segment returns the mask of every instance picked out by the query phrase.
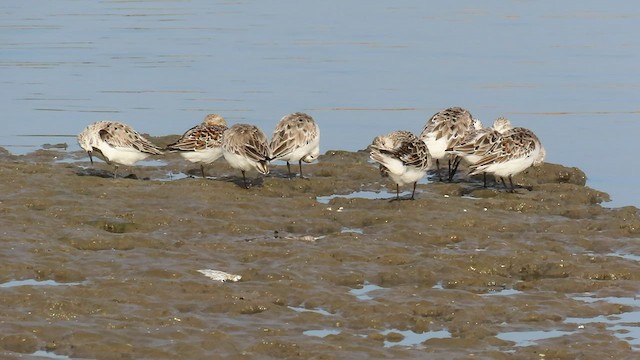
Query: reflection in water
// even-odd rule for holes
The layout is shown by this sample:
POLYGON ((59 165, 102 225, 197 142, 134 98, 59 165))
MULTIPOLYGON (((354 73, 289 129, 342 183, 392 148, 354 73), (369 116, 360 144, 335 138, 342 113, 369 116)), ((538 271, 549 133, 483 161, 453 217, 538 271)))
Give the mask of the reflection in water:
POLYGON ((631 254, 625 253, 610 253, 606 255, 609 256, 619 257, 627 260, 640 261, 640 255, 631 254))
MULTIPOLYGON (((168 172, 164 178, 157 179, 157 180, 164 181, 172 181, 185 179, 189 178, 193 178, 193 176, 191 176, 182 172, 168 172)), ((217 179, 214 177, 207 177, 207 179, 217 179)))
POLYGON ((388 335, 391 333, 398 333, 403 336, 402 340, 398 341, 394 341, 384 340, 384 347, 403 346, 413 346, 418 345, 422 343, 427 340, 437 338, 450 338, 451 334, 448 330, 430 331, 422 333, 417 333, 411 330, 387 329, 380 333, 383 335, 388 335))
MULTIPOLYGON (((412 347, 420 344, 430 339, 439 338, 451 338, 451 333, 447 330, 431 331, 420 333, 415 332, 411 330, 385 329, 379 333, 385 336, 392 334, 400 334, 403 338, 396 341, 392 340, 384 340, 384 347, 392 347, 399 346, 412 347)), ((310 336, 314 336, 323 338, 330 335, 337 335, 342 333, 342 330, 336 329, 322 329, 318 330, 308 330, 303 332, 304 335, 310 336)))
POLYGON ((340 230, 341 233, 350 233, 363 234, 363 230, 359 228, 349 228, 345 227, 340 230))
POLYGON ((6 133, 4 133, 0 135, 0 146, 4 148, 14 155, 22 155, 41 149, 49 150, 63 153, 71 151, 81 150, 76 140, 76 135, 47 135, 11 136, 6 133))
POLYGON ((321 330, 307 330, 303 332, 303 335, 319 337, 323 338, 330 335, 337 335, 341 333, 343 331, 336 329, 323 329, 321 330))
POLYGON ((300 307, 288 306, 288 308, 297 312, 310 312, 320 314, 326 316, 330 316, 333 315, 329 312, 323 309, 319 308, 308 309, 303 307, 300 307))
MULTIPOLYGON (((564 320, 565 323, 578 324, 580 328, 584 328, 586 325, 605 324, 607 329, 612 331, 616 337, 629 343, 634 350, 640 350, 640 327, 637 326, 640 322, 640 311, 636 310, 613 315, 602 315, 590 318, 570 317, 564 320)), ((637 297, 602 297, 604 298, 593 297, 588 294, 573 297, 573 299, 590 303, 601 301, 608 303, 631 306, 637 308, 640 303, 637 297)))
POLYGON ((481 295, 485 296, 508 296, 522 294, 523 292, 518 290, 512 289, 501 289, 503 290, 491 291, 481 295))
POLYGON ((535 345, 537 341, 560 337, 563 336, 575 333, 571 331, 551 330, 547 331, 526 331, 504 332, 497 334, 496 337, 503 340, 514 342, 516 347, 521 347, 535 345))
MULTIPOLYGON (((328 204, 332 199, 337 198, 348 198, 346 199, 360 198, 374 200, 386 199, 387 200, 392 200, 396 198, 395 192, 383 191, 375 192, 377 191, 358 191, 347 194, 336 194, 325 196, 319 196, 316 198, 318 202, 324 204, 328 204)), ((405 196, 410 196, 411 192, 405 191, 400 193, 401 197, 405 196)))
POLYGON ((71 357, 64 355, 59 355, 52 352, 40 350, 39 350, 30 355, 41 358, 56 359, 72 359, 71 357))
POLYGON ((33 279, 28 279, 24 280, 14 280, 3 283, 0 284, 0 288, 6 288, 22 286, 66 286, 79 285, 82 283, 76 282, 62 283, 51 280, 41 280, 41 281, 33 279))
POLYGON ((360 300, 371 300, 374 298, 368 294, 371 292, 384 289, 385 288, 366 282, 365 283, 362 287, 363 288, 356 289, 352 289, 348 292, 360 300))

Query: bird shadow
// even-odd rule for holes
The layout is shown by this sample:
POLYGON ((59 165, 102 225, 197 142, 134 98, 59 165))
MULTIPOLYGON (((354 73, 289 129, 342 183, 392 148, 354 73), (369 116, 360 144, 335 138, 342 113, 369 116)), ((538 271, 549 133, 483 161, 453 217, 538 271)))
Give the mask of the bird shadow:
POLYGON ((268 176, 272 178, 283 179, 298 180, 296 179, 309 180, 309 178, 305 176, 304 177, 300 177, 298 173, 292 173, 290 177, 287 172, 279 171, 275 171, 271 170, 268 176))
POLYGON ((408 201, 413 201, 416 199, 414 198, 409 195, 407 196, 402 196, 398 198, 394 197, 386 200, 391 203, 397 202, 398 203, 408 201))
MULTIPOLYGON (((222 177, 219 177, 218 180, 232 183, 242 188, 245 188, 245 184, 241 176, 226 176, 222 177)), ((257 187, 262 187, 264 183, 263 177, 259 177, 255 178, 247 178, 246 180, 248 188, 257 187)))
MULTIPOLYGON (((114 179, 114 173, 110 171, 100 169, 90 168, 80 168, 75 171, 76 175, 81 176, 87 176, 114 179)), ((127 175, 122 175, 118 174, 116 178, 121 179, 125 179, 140 180, 135 174, 132 173, 127 175)))

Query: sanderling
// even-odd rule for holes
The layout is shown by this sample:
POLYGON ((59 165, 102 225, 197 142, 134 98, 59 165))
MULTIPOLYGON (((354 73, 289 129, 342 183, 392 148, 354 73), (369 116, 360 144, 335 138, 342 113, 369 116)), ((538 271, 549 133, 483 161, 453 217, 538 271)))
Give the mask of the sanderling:
POLYGON ((455 172, 452 167, 452 160, 446 150, 457 144, 464 139, 468 132, 482 127, 481 123, 472 117, 471 113, 467 110, 459 107, 452 107, 440 111, 435 114, 428 120, 419 137, 426 144, 433 159, 435 159, 439 179, 441 179, 440 175, 439 162, 440 159, 448 158, 449 167, 448 174, 449 182, 453 179, 455 172))
POLYGON ((236 124, 225 131, 222 144, 224 158, 233 168, 241 170, 243 177, 244 188, 248 188, 245 172, 254 168, 260 173, 265 175, 269 173, 268 167, 271 156, 268 140, 262 131, 255 126, 246 124, 236 124))
POLYGON ((499 138, 497 144, 480 159, 475 164, 471 166, 469 175, 475 175, 485 172, 501 178, 503 185, 507 188, 504 177, 508 177, 511 185, 511 192, 515 191, 512 180, 512 176, 519 173, 532 166, 537 166, 543 163, 546 154, 545 150, 537 136, 531 130, 520 127, 516 127, 503 133, 499 138))
MULTIPOLYGON (((454 163, 454 169, 457 169, 459 164, 463 160, 469 166, 474 165, 496 146, 499 142, 501 134, 512 128, 510 121, 504 117, 500 117, 494 121, 492 128, 483 128, 469 132, 465 138, 458 144, 446 150, 459 157, 454 163)), ((486 187, 486 173, 483 173, 484 183, 484 187, 486 187)))
POLYGON ((318 158, 320 151, 319 147, 320 139, 320 133, 318 125, 314 122, 313 118, 307 114, 301 112, 297 112, 284 116, 278 123, 274 131, 270 146, 272 154, 274 160, 281 160, 286 161, 289 178, 291 178, 290 161, 299 161, 300 178, 303 178, 302 169, 302 161, 309 163, 318 158))
POLYGON ((78 143, 88 154, 91 162, 93 165, 93 154, 97 155, 103 159, 108 164, 114 163, 115 167, 114 174, 114 178, 117 177, 118 164, 122 165, 131 166, 137 162, 146 158, 151 155, 162 155, 163 153, 161 149, 142 136, 128 125, 117 122, 109 121, 98 121, 86 127, 77 137, 78 143))
POLYGON ((205 179, 204 165, 212 163, 223 156, 222 145, 223 132, 228 128, 225 119, 221 116, 217 114, 210 114, 205 117, 202 123, 193 127, 184 133, 182 137, 177 141, 167 146, 167 150, 178 151, 182 157, 191 162, 200 164, 202 176, 205 179))
POLYGON ((432 160, 428 148, 424 142, 408 131, 395 131, 389 134, 378 136, 374 139, 371 145, 370 158, 380 164, 380 171, 383 176, 388 175, 396 184, 396 200, 399 200, 399 186, 409 183, 413 183, 413 191, 410 199, 414 199, 417 182, 426 174, 427 169, 431 166, 432 160))

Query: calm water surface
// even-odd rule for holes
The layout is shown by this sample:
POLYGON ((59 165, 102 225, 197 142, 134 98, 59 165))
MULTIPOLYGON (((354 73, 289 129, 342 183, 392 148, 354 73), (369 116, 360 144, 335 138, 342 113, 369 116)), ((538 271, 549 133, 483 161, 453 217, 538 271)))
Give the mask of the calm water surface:
POLYGON ((74 139, 50 135, 74 135, 90 122, 102 119, 120 120, 152 135, 177 134, 199 122, 206 113, 218 112, 233 122, 252 122, 270 133, 281 116, 294 111, 308 111, 322 126, 324 149, 364 149, 375 135, 397 129, 419 131, 433 113, 448 106, 464 106, 488 125, 498 116, 508 116, 515 124, 533 129, 546 145, 548 161, 582 168, 589 176, 589 185, 612 194, 613 201, 606 206, 640 205, 640 193, 634 188, 640 173, 633 156, 640 150, 636 137, 640 134, 640 61, 640 9, 635 1, 535 1, 470 1, 440 2, 410 1, 324 2, 273 1, 27 1, 0 2, 0 104, 3 110, 0 145, 17 154, 35 150, 45 143, 68 142, 71 150, 78 149, 74 139), (20 135, 49 135, 42 138, 20 135))

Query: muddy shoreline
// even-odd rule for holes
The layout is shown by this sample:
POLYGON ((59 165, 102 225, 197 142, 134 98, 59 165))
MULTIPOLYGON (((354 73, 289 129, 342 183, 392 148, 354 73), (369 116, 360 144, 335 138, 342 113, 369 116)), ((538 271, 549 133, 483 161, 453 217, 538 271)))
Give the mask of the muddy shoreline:
POLYGON ((632 358, 640 348, 637 339, 626 341, 624 332, 599 321, 579 323, 574 319, 620 316, 638 311, 635 305, 602 300, 634 298, 640 291, 639 241, 640 219, 637 207, 609 209, 600 205, 609 195, 585 186, 586 175, 581 170, 548 163, 513 179, 527 188, 510 195, 499 188, 482 189, 481 182, 419 183, 415 201, 393 201, 395 186, 381 177, 364 152, 327 151, 316 164, 304 165, 309 179, 286 179, 286 166, 277 162, 270 177, 254 178, 250 190, 242 189, 240 175, 221 160, 206 168, 208 179, 198 178, 201 169, 171 154, 155 164, 122 169, 122 173, 135 173, 138 179, 108 177, 112 167, 98 161, 92 169, 85 154, 51 147, 21 157, 0 151, 1 273, 2 311, 0 353, 5 358, 24 358, 38 351, 76 359, 205 358, 312 358, 324 359, 419 358, 447 359, 468 357, 493 359, 538 358, 571 359, 632 358), (200 269, 216 269, 243 276, 235 283, 217 283, 196 272, 200 269), (503 334, 533 331, 561 333, 523 345, 503 334), (426 340, 403 345, 414 334, 435 334, 426 340), (16 284, 11 281, 30 279, 46 283, 16 284))

